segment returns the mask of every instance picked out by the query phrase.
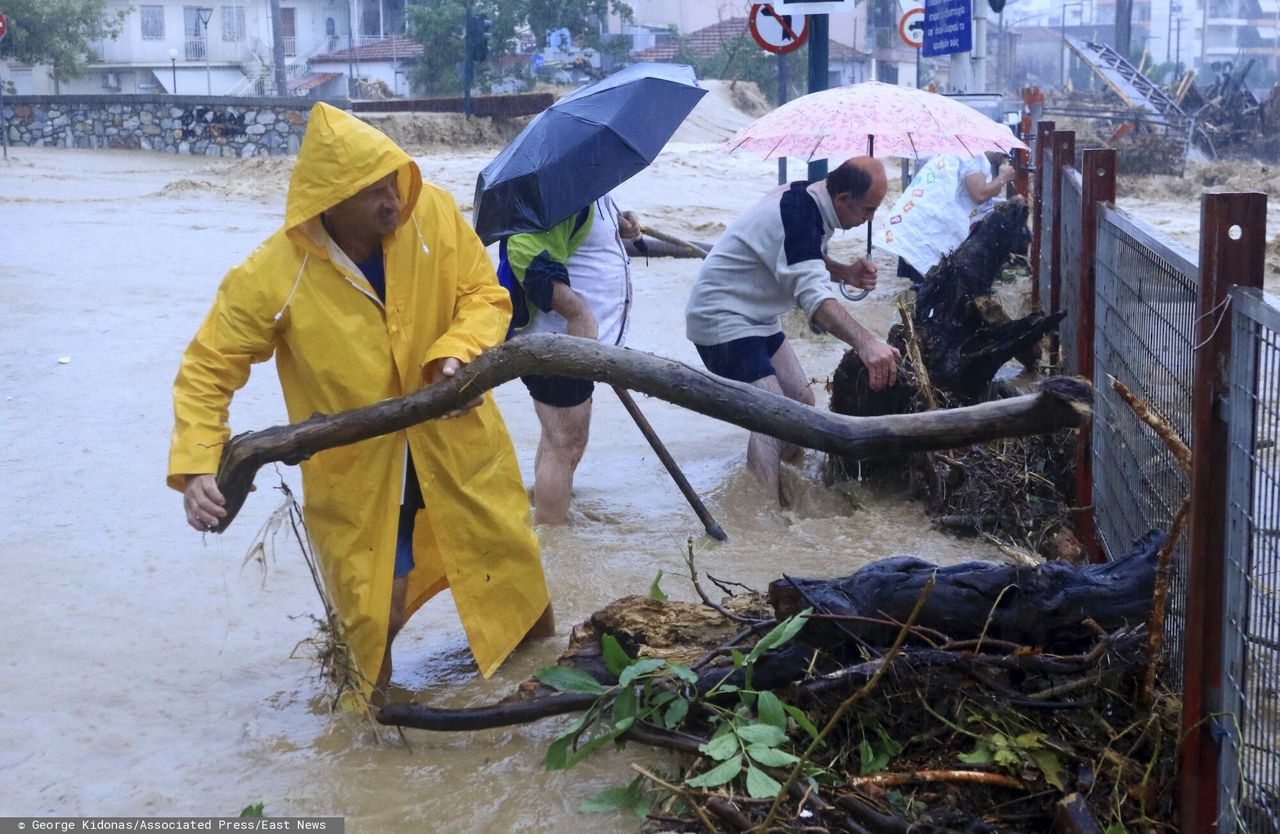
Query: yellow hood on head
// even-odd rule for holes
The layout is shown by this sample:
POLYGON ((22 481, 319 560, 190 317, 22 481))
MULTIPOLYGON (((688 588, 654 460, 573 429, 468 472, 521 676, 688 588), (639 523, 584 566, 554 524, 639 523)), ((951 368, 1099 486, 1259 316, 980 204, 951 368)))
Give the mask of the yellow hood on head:
POLYGON ((295 234, 300 225, 394 172, 399 171, 398 183, 402 201, 401 223, 409 219, 422 187, 421 173, 415 162, 386 135, 349 113, 322 102, 312 108, 290 181, 286 207, 285 226, 294 241, 305 246, 305 236, 295 234))

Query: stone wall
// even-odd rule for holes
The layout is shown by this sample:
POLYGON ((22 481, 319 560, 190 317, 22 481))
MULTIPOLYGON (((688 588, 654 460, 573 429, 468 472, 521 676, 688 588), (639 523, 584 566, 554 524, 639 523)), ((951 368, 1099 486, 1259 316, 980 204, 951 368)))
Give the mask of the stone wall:
MULTIPOLYGON (((280 156, 297 154, 314 99, 298 98, 196 97, 122 95, 86 96, 5 96, 0 114, 10 145, 145 150, 207 156, 280 156)), ((349 101, 327 102, 343 109, 350 109, 349 101)))

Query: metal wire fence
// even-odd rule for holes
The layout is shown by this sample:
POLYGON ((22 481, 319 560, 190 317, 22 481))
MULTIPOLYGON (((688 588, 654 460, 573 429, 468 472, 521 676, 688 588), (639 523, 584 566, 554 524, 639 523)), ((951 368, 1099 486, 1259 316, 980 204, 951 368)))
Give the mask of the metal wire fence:
MULTIPOLYGON (((1078 334, 1093 344, 1094 420, 1090 436, 1092 524, 1109 557, 1128 554, 1134 541, 1153 528, 1166 530, 1191 491, 1191 478, 1150 428, 1135 415, 1109 384, 1117 379, 1196 451, 1198 494, 1215 522, 1197 526, 1197 586, 1188 588, 1188 538, 1183 536, 1174 548, 1162 660, 1165 683, 1183 693, 1191 713, 1183 717, 1184 773, 1179 777, 1191 829, 1263 834, 1280 831, 1280 300, 1254 289, 1233 288, 1230 299, 1205 313, 1200 295, 1218 297, 1229 282, 1261 284, 1266 205, 1251 193, 1208 198, 1204 276, 1197 257, 1124 212, 1100 201, 1096 207, 1092 300, 1080 298, 1091 274, 1081 272, 1091 229, 1081 229, 1083 187, 1077 172, 1065 167, 1061 177, 1043 176, 1042 241, 1035 286, 1045 312, 1056 294, 1067 315, 1061 326, 1059 359, 1062 371, 1081 374, 1078 334), (1224 354, 1206 353, 1206 365, 1196 377, 1196 352, 1222 350, 1227 327, 1231 328, 1230 368, 1216 371, 1224 354), (1229 449, 1224 468, 1204 467, 1206 449, 1229 449), (1093 334, 1078 332, 1090 320, 1079 312, 1085 303, 1095 312, 1093 334), (1213 537, 1225 505, 1226 542, 1213 537), (1215 444, 1224 420, 1230 436, 1229 446, 1215 444), (1198 786, 1205 786, 1216 803, 1197 800, 1198 786), (1221 577, 1225 589, 1220 600, 1212 586, 1221 577), (1210 435, 1194 439, 1193 421, 1210 435), (1189 634, 1188 621, 1201 624, 1189 634)), ((1041 171, 1053 172, 1051 154, 1041 171)))
POLYGON ((1233 330, 1229 398, 1228 512, 1224 604, 1223 683, 1224 747, 1221 760, 1219 832, 1272 832, 1280 830, 1280 447, 1280 300, 1257 290, 1236 287, 1231 293, 1233 330))
POLYGON ((1079 323, 1080 271, 1081 263, 1082 181, 1081 174, 1073 166, 1063 169, 1059 202, 1060 215, 1058 224, 1060 244, 1059 261, 1060 279, 1059 310, 1065 311, 1066 315, 1059 327, 1059 361, 1063 373, 1075 375, 1079 371, 1077 338, 1079 323))
MULTIPOLYGON (((1171 425, 1188 444, 1192 439, 1191 410, 1198 283, 1198 267, 1192 254, 1160 238, 1146 226, 1120 210, 1102 206, 1098 212, 1096 261, 1095 410, 1092 436, 1095 523, 1104 548, 1113 558, 1127 553, 1135 540, 1152 528, 1167 530, 1189 490, 1189 481, 1169 450, 1114 392, 1108 378, 1115 377, 1171 425)), ((1186 584, 1186 539, 1175 550, 1166 621, 1166 660, 1181 658, 1184 644, 1186 584)), ((1178 662, 1166 662, 1166 671, 1180 684, 1181 668, 1178 662)))
POLYGON ((1054 170, 1052 143, 1047 143, 1042 152, 1042 204, 1040 218, 1040 238, 1039 259, 1036 270, 1039 298, 1042 309, 1049 310, 1051 296, 1051 281, 1053 258, 1056 208, 1055 191, 1055 177, 1043 175, 1054 170))

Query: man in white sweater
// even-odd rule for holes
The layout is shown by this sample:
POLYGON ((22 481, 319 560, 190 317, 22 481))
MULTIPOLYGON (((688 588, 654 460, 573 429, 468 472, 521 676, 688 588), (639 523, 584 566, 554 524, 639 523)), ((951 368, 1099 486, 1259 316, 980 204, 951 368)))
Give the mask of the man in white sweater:
MULTIPOLYGON (((811 323, 854 347, 869 372, 871 387, 877 390, 895 384, 899 353, 858 323, 836 299, 832 282, 840 281, 866 290, 875 288, 877 267, 867 258, 845 265, 826 256, 826 246, 835 229, 850 229, 870 220, 886 194, 887 180, 882 163, 866 156, 845 161, 824 179, 810 184, 797 182, 768 194, 729 226, 706 258, 695 282, 686 310, 687 334, 710 371, 813 406, 815 400, 804 371, 782 331, 780 316, 795 306, 801 308, 811 323)), ((748 444, 747 467, 774 495, 778 495, 780 461, 799 450, 768 435, 752 433, 748 444)))

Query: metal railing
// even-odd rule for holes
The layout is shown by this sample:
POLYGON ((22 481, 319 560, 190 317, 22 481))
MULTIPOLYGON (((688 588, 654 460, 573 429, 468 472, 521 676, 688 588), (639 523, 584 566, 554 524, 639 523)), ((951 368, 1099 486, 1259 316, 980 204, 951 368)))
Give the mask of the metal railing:
POLYGON ((198 38, 186 38, 184 41, 184 52, 185 60, 191 61, 196 60, 202 61, 206 58, 207 50, 207 42, 205 38, 202 37, 198 38))
POLYGON ((1280 300, 1259 290, 1236 287, 1231 292, 1232 342, 1229 399, 1228 518, 1224 592, 1223 681, 1224 747, 1221 760, 1218 832, 1259 832, 1280 830, 1280 446, 1280 300))

